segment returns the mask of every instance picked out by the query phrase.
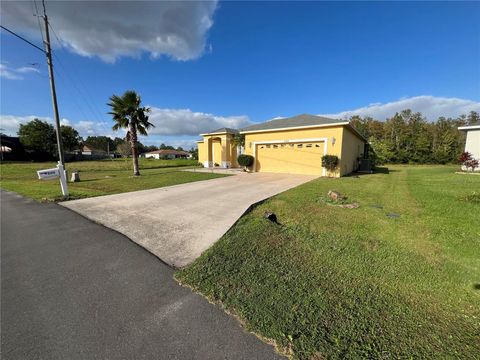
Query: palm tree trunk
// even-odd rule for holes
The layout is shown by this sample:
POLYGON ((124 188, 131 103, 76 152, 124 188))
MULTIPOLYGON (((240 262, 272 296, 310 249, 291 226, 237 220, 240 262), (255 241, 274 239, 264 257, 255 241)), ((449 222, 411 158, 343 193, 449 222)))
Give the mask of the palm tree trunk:
POLYGON ((131 125, 129 130, 130 132, 130 140, 132 152, 133 168, 134 172, 134 176, 138 176, 140 175, 138 163, 138 155, 137 136, 137 132, 135 126, 131 125))

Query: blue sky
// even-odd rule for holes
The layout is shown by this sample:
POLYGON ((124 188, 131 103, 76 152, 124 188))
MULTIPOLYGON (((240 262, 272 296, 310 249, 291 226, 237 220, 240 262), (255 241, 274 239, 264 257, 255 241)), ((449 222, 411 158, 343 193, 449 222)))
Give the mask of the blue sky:
MULTIPOLYGON (((374 116, 382 120, 404 107, 424 112, 432 120, 440 114, 455 116, 470 110, 480 110, 480 3, 473 2, 225 2, 204 4, 184 3, 182 7, 167 3, 144 3, 143 23, 124 29, 125 18, 138 8, 134 3, 112 8, 115 4, 89 5, 93 12, 82 18, 81 10, 47 3, 52 26, 63 42, 60 48, 53 33, 60 113, 64 121, 77 127, 82 134, 113 134, 106 104, 109 96, 131 89, 137 90, 145 103, 153 108, 152 118, 157 126, 150 137, 142 142, 157 145, 161 142, 190 146, 198 133, 219 125, 240 126, 277 117, 308 113, 344 117, 357 113, 374 116), (159 44, 157 36, 170 35, 167 42, 159 44), (157 25, 168 17, 171 25, 157 25), (169 10, 165 17, 155 15, 169 10)), ((16 126, 32 117, 51 118, 52 113, 47 71, 43 54, 3 31, 1 37, 1 126, 7 132, 14 132, 16 126)), ((23 8, 2 2, 2 23, 40 45, 38 25, 33 17, 31 4, 23 8)))

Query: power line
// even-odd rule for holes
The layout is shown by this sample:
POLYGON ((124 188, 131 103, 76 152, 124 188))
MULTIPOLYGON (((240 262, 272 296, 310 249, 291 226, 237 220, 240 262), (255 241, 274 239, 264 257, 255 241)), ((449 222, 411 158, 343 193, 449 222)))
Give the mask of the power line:
POLYGON ((43 53, 46 53, 45 50, 42 49, 36 45, 29 41, 23 37, 10 30, 2 25, 0 25, 1 28, 15 36, 32 46, 39 50, 43 53))
MULTIPOLYGON (((60 73, 60 69, 64 73, 63 78, 69 81, 70 84, 72 85, 83 100, 85 105, 89 108, 98 125, 102 128, 105 133, 105 135, 112 131, 111 128, 105 126, 102 113, 98 109, 98 107, 94 105, 94 102, 90 95, 88 90, 84 83, 70 74, 66 66, 57 54, 53 54, 58 63, 61 67, 57 67, 57 73, 61 74, 60 73)), ((49 22, 49 27, 52 31, 61 49, 64 47, 64 42, 61 38, 56 32, 51 24, 49 22)), ((81 112, 83 113, 83 109, 81 112)))
POLYGON ((38 8, 37 5, 36 0, 33 0, 34 8, 35 8, 35 12, 34 16, 36 16, 38 25, 42 39, 43 44, 44 42, 45 41, 43 32, 42 27, 40 21, 40 17, 41 17, 38 12, 38 8))

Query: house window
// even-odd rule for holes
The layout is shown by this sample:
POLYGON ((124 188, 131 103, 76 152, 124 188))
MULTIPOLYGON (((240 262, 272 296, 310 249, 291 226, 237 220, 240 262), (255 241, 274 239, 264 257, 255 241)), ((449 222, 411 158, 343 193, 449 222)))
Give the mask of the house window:
POLYGON ((310 148, 314 145, 312 144, 307 144, 306 147, 308 148, 310 148))
POLYGON ((272 146, 270 145, 266 145, 266 148, 270 148, 272 146))
POLYGON ((303 144, 299 144, 298 143, 297 148, 303 148, 303 144))
POLYGON ((278 148, 278 145, 275 145, 274 143, 273 148, 278 148))
POLYGON ((320 145, 318 144, 316 144, 315 147, 320 147, 320 145))

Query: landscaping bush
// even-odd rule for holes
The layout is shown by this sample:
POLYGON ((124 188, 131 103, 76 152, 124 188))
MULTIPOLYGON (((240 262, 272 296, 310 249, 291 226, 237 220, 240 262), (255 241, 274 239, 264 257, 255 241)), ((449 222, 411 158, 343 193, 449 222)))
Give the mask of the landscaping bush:
POLYGON ((470 169, 472 171, 476 170, 474 169, 480 166, 479 161, 474 158, 473 157, 469 152, 464 152, 460 155, 459 160, 459 161, 467 170, 470 169))
POLYGON ((240 155, 239 155, 237 160, 239 164, 240 165, 246 167, 253 165, 254 159, 254 157, 250 155, 242 154, 240 155))
POLYGON ((339 161, 339 160, 338 156, 334 155, 325 155, 323 156, 322 157, 322 167, 323 167, 330 171, 335 171, 338 165, 339 161))

